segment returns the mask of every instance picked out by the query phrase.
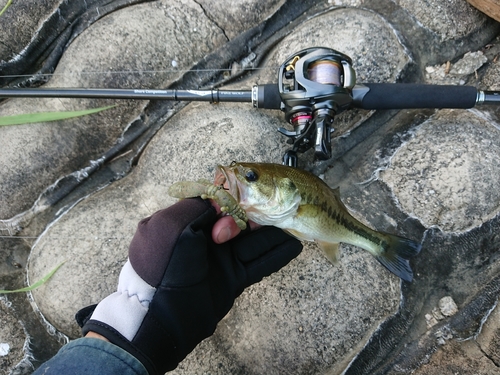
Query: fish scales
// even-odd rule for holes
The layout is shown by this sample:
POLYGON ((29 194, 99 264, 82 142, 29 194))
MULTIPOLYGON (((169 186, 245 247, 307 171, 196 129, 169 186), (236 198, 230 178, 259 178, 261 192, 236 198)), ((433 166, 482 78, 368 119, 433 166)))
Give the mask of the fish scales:
MULTIPOLYGON (((348 233, 352 233, 369 241, 379 246, 387 247, 387 242, 373 234, 373 230, 355 219, 350 215, 346 216, 347 209, 342 202, 338 193, 330 188, 325 182, 309 172, 297 169, 290 169, 285 167, 291 180, 297 182, 296 184, 301 196, 302 204, 310 204, 319 207, 322 212, 328 215, 328 218, 346 229, 348 233), (333 206, 334 204, 338 206, 338 209, 333 206)), ((327 235, 333 237, 331 230, 327 235)), ((277 170, 282 166, 275 167, 277 170)), ((337 240, 342 242, 342 238, 337 240)))
POLYGON ((342 202, 338 189, 332 189, 321 179, 307 171, 278 164, 260 163, 240 163, 234 162, 227 166, 218 166, 213 184, 205 185, 195 182, 180 182, 173 185, 168 193, 179 198, 198 196, 208 197, 226 205, 227 211, 241 224, 248 219, 262 225, 271 225, 281 228, 302 240, 315 240, 324 251, 328 259, 334 263, 339 260, 339 241, 360 247, 370 252, 384 266, 403 280, 411 281, 414 276, 408 260, 420 252, 421 244, 415 241, 392 234, 377 231, 367 226, 352 216, 342 202), (214 185, 219 188, 216 195, 206 193, 213 190, 214 185), (186 190, 183 184, 192 187, 186 190), (182 193, 189 190, 189 195, 182 193))

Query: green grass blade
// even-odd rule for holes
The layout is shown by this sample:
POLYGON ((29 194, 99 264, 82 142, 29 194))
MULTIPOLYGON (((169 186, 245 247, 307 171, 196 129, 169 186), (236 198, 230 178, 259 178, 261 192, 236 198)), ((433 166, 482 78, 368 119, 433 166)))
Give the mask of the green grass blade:
POLYGON ((6 116, 0 117, 0 126, 20 125, 21 124, 36 123, 61 120, 78 117, 100 112, 112 108, 116 106, 114 105, 108 106, 92 109, 77 111, 48 112, 37 113, 16 115, 10 116, 6 116))
POLYGON ((7 10, 12 3, 12 0, 8 0, 6 4, 2 10, 0 12, 0 16, 7 10))
POLYGON ((23 292, 27 292, 35 289, 47 282, 54 274, 65 262, 66 261, 63 261, 41 279, 30 286, 14 290, 0 290, 0 294, 15 293, 23 292))

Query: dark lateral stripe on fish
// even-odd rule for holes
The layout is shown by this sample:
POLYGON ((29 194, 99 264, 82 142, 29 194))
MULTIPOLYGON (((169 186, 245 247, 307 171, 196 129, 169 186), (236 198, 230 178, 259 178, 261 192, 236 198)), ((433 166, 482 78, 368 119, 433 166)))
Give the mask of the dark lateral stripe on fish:
POLYGON ((308 201, 313 201, 312 203, 320 207, 323 212, 327 213, 328 217, 334 220, 348 230, 355 233, 355 234, 372 242, 379 246, 385 247, 387 245, 384 241, 368 232, 361 227, 357 224, 345 217, 345 215, 341 212, 334 209, 326 201, 320 202, 316 199, 309 199, 308 201))

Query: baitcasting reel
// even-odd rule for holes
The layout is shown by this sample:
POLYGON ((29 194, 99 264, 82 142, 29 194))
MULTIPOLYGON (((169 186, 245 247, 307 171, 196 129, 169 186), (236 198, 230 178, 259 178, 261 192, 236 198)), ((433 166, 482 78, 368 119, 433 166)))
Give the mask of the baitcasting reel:
POLYGON ((352 88, 354 87, 356 78, 351 59, 346 55, 331 49, 323 48, 310 48, 301 51, 288 58, 279 69, 278 86, 279 92, 282 102, 281 108, 285 114, 285 120, 293 126, 293 132, 280 127, 278 131, 290 138, 289 143, 293 144, 293 148, 285 153, 283 161, 284 165, 297 166, 297 152, 303 153, 314 146, 314 159, 325 160, 331 158, 331 134, 334 130, 332 126, 335 115, 349 108, 352 102, 352 88))

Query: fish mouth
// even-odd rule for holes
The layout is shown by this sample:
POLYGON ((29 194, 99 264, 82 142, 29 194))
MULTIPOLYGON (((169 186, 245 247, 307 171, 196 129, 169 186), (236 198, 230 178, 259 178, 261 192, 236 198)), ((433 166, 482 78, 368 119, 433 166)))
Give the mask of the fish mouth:
POLYGON ((222 166, 223 165, 218 165, 215 172, 214 183, 215 186, 221 186, 225 190, 229 192, 238 202, 239 200, 239 191, 238 187, 237 180, 234 173, 231 168, 222 166))

